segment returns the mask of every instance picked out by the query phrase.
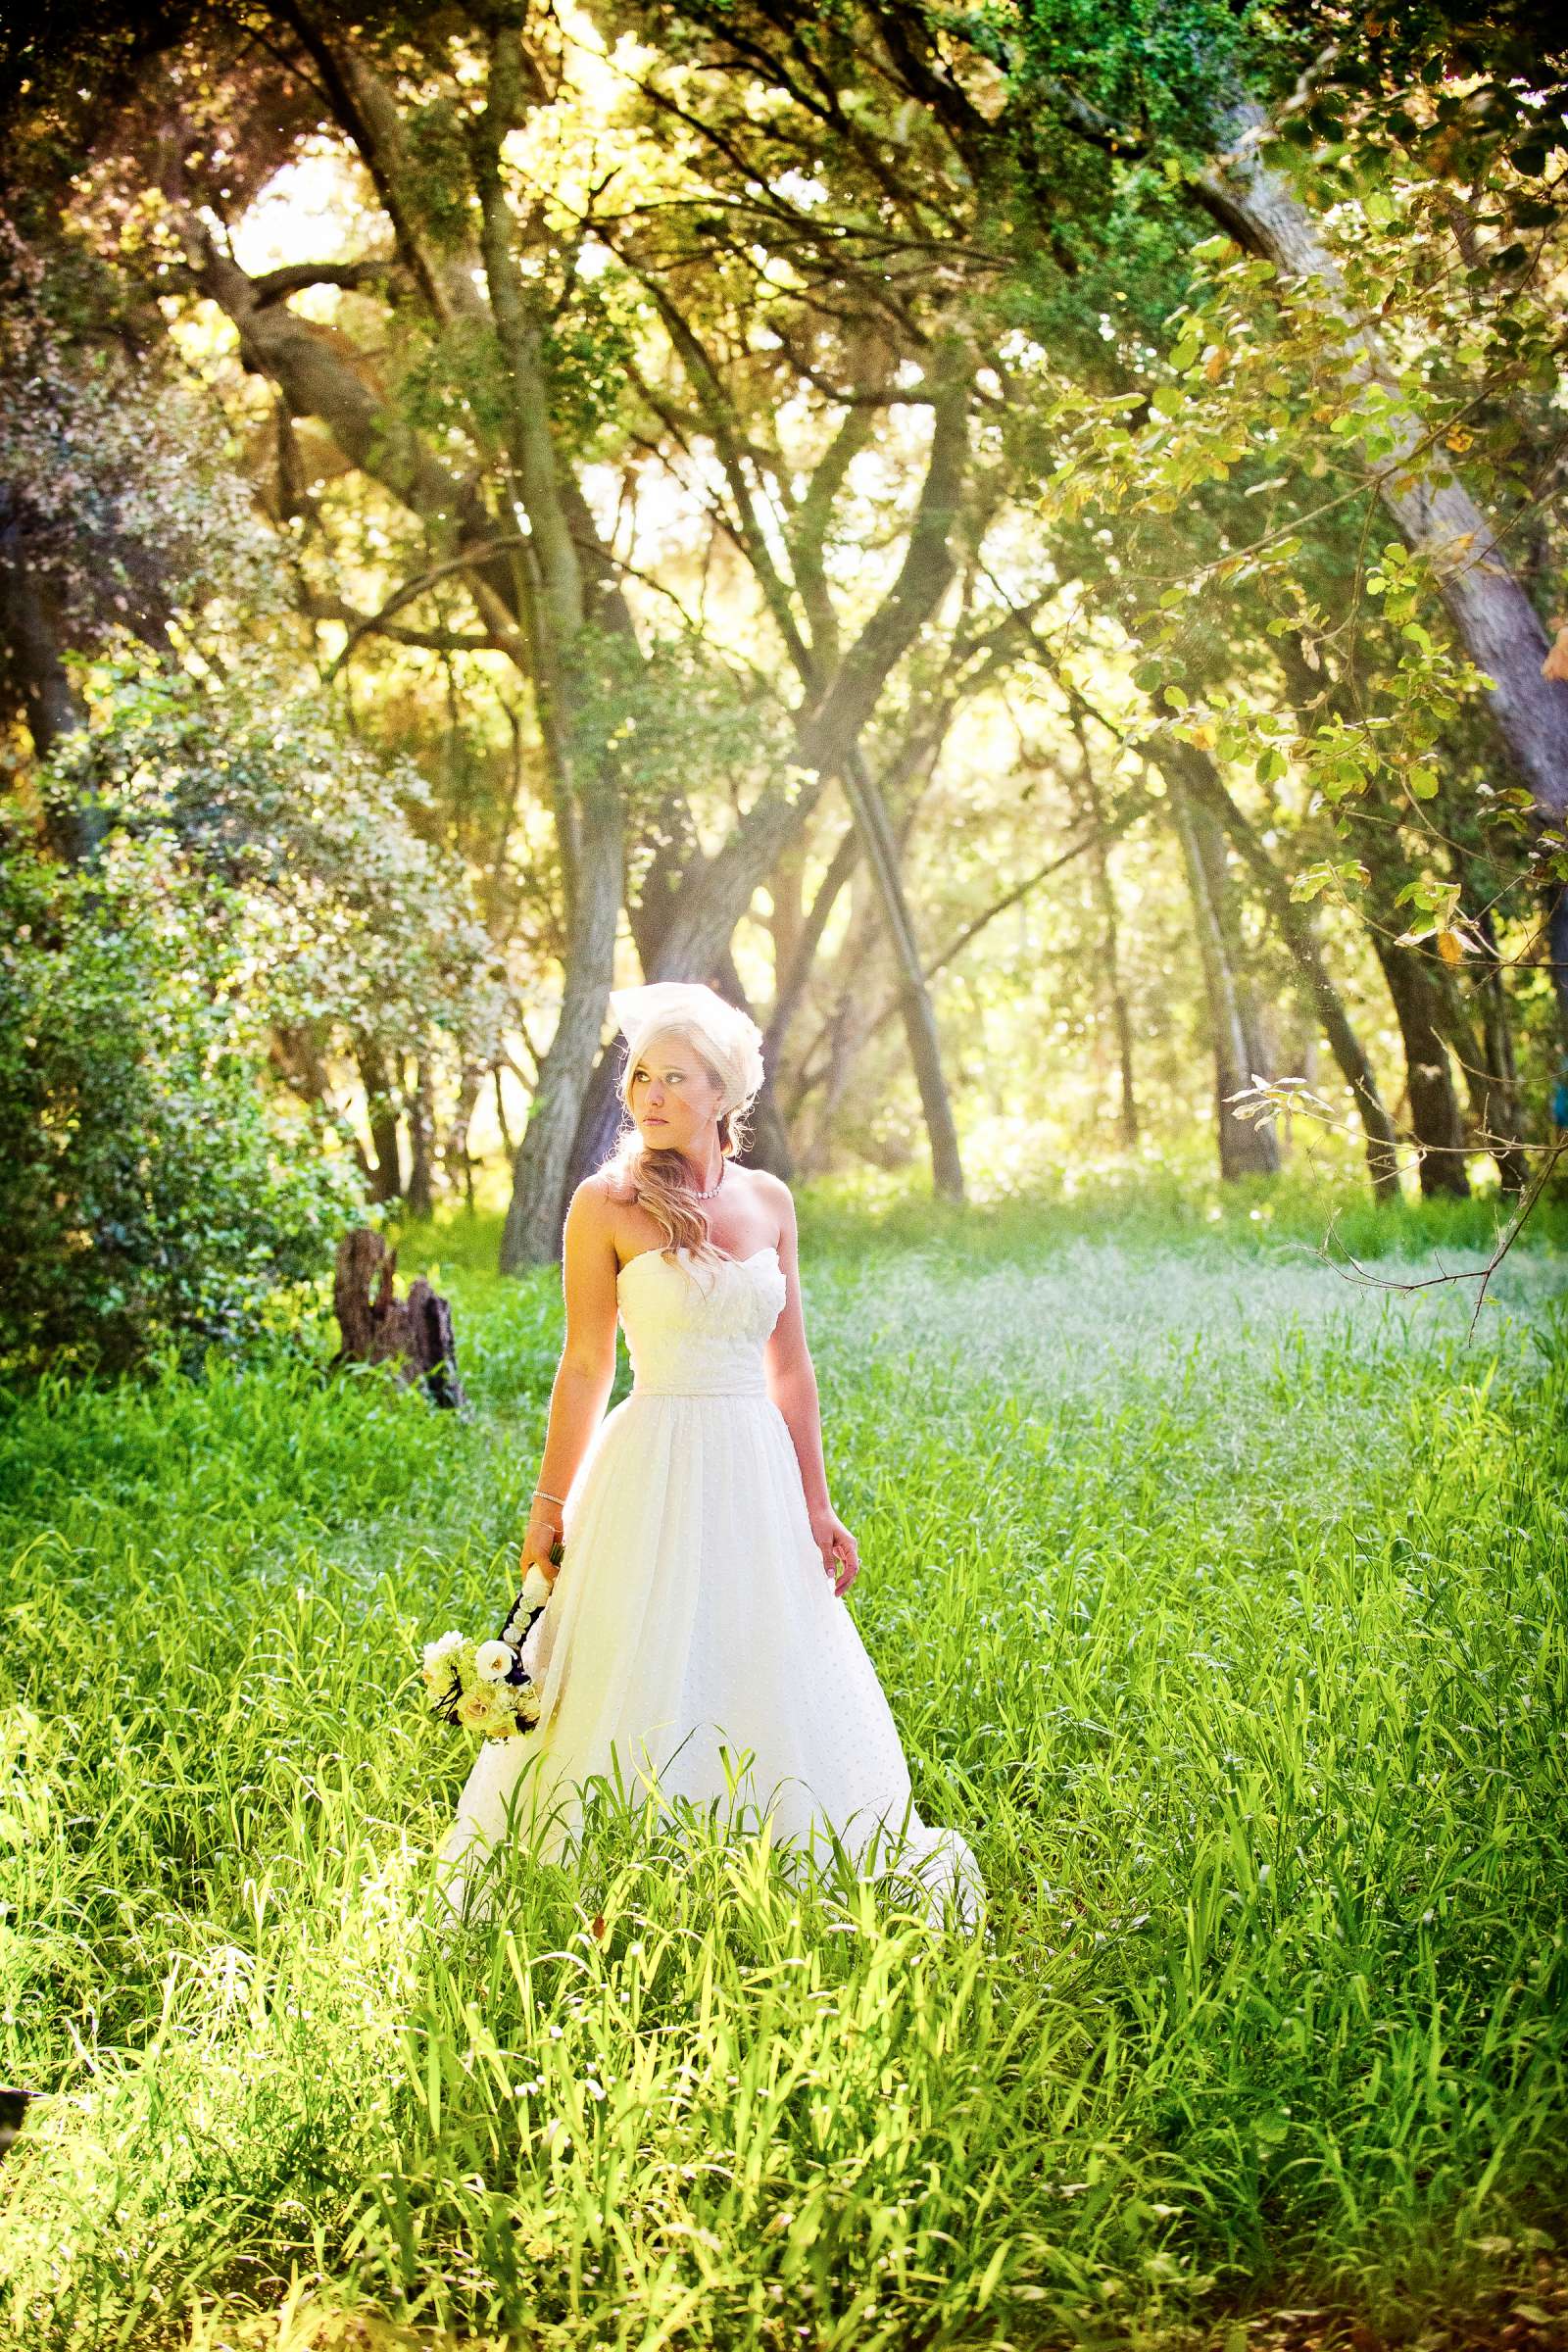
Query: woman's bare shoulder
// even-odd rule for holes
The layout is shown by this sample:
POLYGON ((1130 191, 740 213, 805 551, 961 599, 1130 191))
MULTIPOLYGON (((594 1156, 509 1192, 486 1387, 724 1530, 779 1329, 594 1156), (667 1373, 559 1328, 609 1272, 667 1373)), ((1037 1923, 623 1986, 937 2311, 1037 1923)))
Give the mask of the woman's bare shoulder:
POLYGON ((609 1238, 613 1232, 619 1207, 636 1197, 631 1192, 621 1195, 616 1191, 613 1177, 600 1169, 581 1179, 574 1190, 567 1209, 567 1222, 573 1232, 596 1238, 609 1238))
POLYGON ((787 1184, 771 1171, 759 1169, 748 1172, 757 1200, 778 1220, 781 1230, 787 1232, 794 1229, 795 1211, 793 1197, 787 1184))
POLYGON ((786 1203, 793 1205, 793 1197, 787 1183, 771 1171, 764 1169, 747 1170, 752 1183, 759 1189, 760 1196, 782 1207, 786 1203))
POLYGON ((600 1168, 582 1179, 575 1190, 573 1200, 584 1200, 596 1206, 626 1205, 634 1201, 636 1197, 635 1187, 629 1175, 611 1168, 600 1168))

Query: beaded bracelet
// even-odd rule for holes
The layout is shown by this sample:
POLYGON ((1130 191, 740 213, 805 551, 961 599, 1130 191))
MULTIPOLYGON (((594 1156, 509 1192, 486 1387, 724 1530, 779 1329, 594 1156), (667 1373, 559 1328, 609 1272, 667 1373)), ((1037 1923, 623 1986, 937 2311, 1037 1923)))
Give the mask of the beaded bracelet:
POLYGON ((533 1492, 533 1498, 541 1498, 564 1506, 564 1498, 551 1494, 542 1490, 536 1488, 533 1492))

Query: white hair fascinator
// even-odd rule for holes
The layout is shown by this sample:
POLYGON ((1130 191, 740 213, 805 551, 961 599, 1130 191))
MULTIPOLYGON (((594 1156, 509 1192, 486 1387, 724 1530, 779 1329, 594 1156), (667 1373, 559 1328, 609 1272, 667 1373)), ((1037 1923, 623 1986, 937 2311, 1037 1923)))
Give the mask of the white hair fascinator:
POLYGON ((717 1114, 743 1109, 754 1099, 763 1082, 762 1033, 746 1012, 730 1004, 705 984, 683 981, 662 981, 610 992, 611 1010, 628 1041, 628 1068, 634 1065, 652 1036, 679 1021, 699 1033, 706 1055, 719 1075, 722 1089, 717 1114))

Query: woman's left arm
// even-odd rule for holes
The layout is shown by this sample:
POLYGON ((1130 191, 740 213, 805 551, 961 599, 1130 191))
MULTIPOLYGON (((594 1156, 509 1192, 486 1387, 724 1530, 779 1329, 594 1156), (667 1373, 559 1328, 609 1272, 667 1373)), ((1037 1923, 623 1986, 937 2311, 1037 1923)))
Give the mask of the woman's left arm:
POLYGON ((798 1460, 812 1535, 840 1597, 854 1581, 860 1567, 854 1539, 833 1510, 829 1499, 816 1378, 807 1343, 799 1283, 797 1227, 793 1199, 786 1186, 774 1178, 780 1225, 779 1261, 786 1280, 786 1302, 766 1344, 764 1362, 769 1396, 788 1425, 798 1460))

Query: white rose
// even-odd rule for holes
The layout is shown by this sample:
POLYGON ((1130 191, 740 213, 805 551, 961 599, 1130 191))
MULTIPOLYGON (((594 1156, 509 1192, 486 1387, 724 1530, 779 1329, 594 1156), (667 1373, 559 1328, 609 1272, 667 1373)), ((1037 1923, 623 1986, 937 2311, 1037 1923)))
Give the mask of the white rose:
POLYGON ((514 1663, 514 1653, 508 1643, 500 1640, 493 1640, 480 1644, 475 1654, 475 1672, 480 1681, 493 1684, 504 1681, 514 1663))
POLYGON ((525 1604, 531 1608, 541 1606, 548 1601, 553 1588, 551 1583, 537 1563, 532 1563, 528 1569, 521 1591, 521 1597, 525 1604))

